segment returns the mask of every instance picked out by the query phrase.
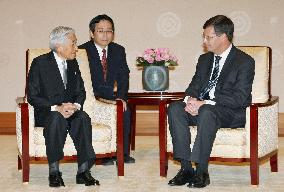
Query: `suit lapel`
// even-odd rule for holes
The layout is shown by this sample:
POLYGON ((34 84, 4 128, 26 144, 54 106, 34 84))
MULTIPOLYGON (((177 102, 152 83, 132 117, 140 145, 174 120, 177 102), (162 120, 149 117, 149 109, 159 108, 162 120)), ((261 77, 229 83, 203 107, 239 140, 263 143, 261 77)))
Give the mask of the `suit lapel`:
POLYGON ((201 90, 204 90, 207 86, 210 79, 211 73, 213 67, 214 55, 213 53, 210 53, 209 57, 207 61, 204 62, 207 62, 202 65, 204 66, 202 70, 206 70, 204 74, 204 80, 202 85, 201 90))
POLYGON ((112 66, 114 62, 113 61, 115 52, 113 51, 113 47, 111 42, 108 46, 108 50, 107 61, 108 66, 107 71, 107 78, 105 79, 108 79, 108 75, 111 73, 110 69, 112 69, 116 68, 112 66))
POLYGON ((100 61, 100 59, 98 51, 94 43, 92 42, 90 42, 90 55, 94 62, 94 59, 96 61, 100 61))
POLYGON ((233 68, 233 61, 236 54, 236 48, 233 46, 225 62, 221 72, 219 76, 218 81, 216 86, 218 86, 224 84, 226 79, 227 79, 227 76, 230 75, 230 72, 233 68))
POLYGON ((100 78, 98 79, 103 79, 103 71, 100 58, 98 51, 95 45, 91 40, 90 43, 90 52, 89 54, 91 59, 90 64, 93 66, 90 66, 91 70, 93 70, 94 75, 98 76, 100 78))
POLYGON ((67 82, 66 89, 68 89, 70 87, 72 83, 71 82, 74 78, 74 71, 73 73, 74 69, 73 71, 71 64, 71 61, 67 61, 69 60, 65 61, 67 62, 67 82))
POLYGON ((77 75, 80 75, 78 74, 77 73, 77 69, 76 65, 78 65, 77 61, 76 60, 76 59, 72 60, 67 60, 67 84, 66 89, 68 89, 72 91, 74 91, 75 88, 76 90, 77 80, 77 75))
POLYGON ((52 77, 52 81, 51 83, 56 85, 57 86, 52 86, 56 89, 60 90, 65 89, 63 81, 58 67, 57 63, 53 54, 53 52, 50 52, 48 57, 49 61, 49 64, 47 65, 46 74, 47 77, 52 77))

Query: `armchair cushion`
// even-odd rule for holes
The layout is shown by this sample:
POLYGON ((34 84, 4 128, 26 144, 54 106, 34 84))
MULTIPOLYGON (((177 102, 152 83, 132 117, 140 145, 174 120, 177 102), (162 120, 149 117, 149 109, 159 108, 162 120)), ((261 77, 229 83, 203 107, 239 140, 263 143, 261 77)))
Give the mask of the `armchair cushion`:
POLYGON ((268 88, 269 82, 269 65, 270 61, 269 59, 270 57, 269 52, 270 52, 268 47, 253 47, 239 46, 238 48, 254 58, 256 64, 255 69, 255 73, 253 85, 252 90, 252 103, 262 103, 266 102, 269 98, 269 91, 268 93, 269 87, 268 88))
MULTIPOLYGON (((248 142, 246 134, 247 134, 247 130, 244 128, 220 128, 217 133, 216 136, 213 146, 211 154, 211 157, 215 157, 234 158, 242 158, 246 157, 246 151, 248 142)), ((173 152, 172 140, 171 135, 168 128, 167 129, 167 151, 169 152, 173 152)), ((191 134, 191 138, 192 142, 191 144, 191 148, 193 147, 197 132, 197 127, 195 126, 189 126, 189 127, 191 134)), ((247 117, 249 114, 249 110, 247 110, 247 117)))

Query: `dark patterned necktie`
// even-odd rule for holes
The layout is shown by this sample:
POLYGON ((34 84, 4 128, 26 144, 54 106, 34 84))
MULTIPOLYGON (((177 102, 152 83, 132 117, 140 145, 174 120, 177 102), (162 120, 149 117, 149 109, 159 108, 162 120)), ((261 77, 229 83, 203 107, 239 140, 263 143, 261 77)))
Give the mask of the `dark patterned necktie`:
POLYGON ((212 75, 209 81, 207 86, 205 88, 200 94, 199 99, 202 100, 206 100, 210 99, 209 94, 210 90, 216 85, 218 80, 219 66, 219 62, 221 58, 220 56, 215 56, 215 64, 212 75))
POLYGON ((106 82, 107 68, 107 63, 106 54, 106 50, 104 49, 102 50, 103 54, 101 62, 103 70, 104 81, 105 80, 106 82))

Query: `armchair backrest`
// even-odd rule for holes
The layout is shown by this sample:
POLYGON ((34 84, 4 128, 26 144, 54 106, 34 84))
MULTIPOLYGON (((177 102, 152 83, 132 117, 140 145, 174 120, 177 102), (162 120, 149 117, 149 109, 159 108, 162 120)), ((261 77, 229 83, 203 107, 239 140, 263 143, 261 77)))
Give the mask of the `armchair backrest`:
POLYGON ((270 87, 271 79, 270 75, 271 63, 271 48, 266 46, 238 46, 239 50, 240 49, 255 59, 255 75, 252 90, 252 103, 262 103, 267 101, 271 96, 271 90, 270 92, 271 86, 270 87))
MULTIPOLYGON (((93 92, 92 83, 90 73, 88 58, 85 49, 78 49, 78 51, 76 55, 77 62, 78 62, 81 73, 81 75, 83 79, 86 92, 86 99, 84 105, 84 111, 88 113, 91 117, 95 102, 94 103, 95 99, 93 92)), ((40 49, 28 49, 26 53, 26 78, 33 59, 43 54, 50 52, 50 49, 44 48, 40 49)), ((26 94, 28 92, 25 92, 25 96, 26 94)))

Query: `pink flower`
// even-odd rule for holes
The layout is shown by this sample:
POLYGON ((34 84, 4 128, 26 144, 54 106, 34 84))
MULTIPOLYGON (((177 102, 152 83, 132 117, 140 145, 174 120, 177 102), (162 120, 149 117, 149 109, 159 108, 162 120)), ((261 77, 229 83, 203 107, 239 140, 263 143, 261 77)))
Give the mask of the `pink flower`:
POLYGON ((176 56, 174 55, 172 55, 170 59, 171 60, 175 61, 173 62, 178 62, 178 60, 176 56))
POLYGON ((177 65, 178 60, 176 56, 172 54, 168 48, 161 48, 153 49, 147 48, 143 53, 141 57, 137 57, 136 61, 138 66, 142 66, 151 64, 152 65, 165 65, 163 66, 177 65))
POLYGON ((144 59, 147 61, 151 64, 154 63, 154 58, 150 57, 146 58, 148 59, 144 59))
POLYGON ((164 60, 160 54, 156 55, 156 61, 160 61, 164 60))

